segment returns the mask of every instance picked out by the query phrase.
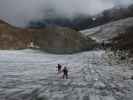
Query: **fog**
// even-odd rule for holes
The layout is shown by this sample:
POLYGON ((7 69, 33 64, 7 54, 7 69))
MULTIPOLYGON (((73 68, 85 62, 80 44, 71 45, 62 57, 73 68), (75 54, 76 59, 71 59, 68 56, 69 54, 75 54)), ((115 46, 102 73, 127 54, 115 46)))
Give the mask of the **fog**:
POLYGON ((104 10, 112 8, 118 5, 125 6, 129 5, 129 4, 133 3, 133 0, 0 0, 0 19, 6 20, 7 21, 11 24, 15 25, 16 26, 25 26, 29 21, 34 20, 45 18, 50 18, 54 16, 55 17, 60 16, 64 17, 63 16, 70 18, 74 18, 73 17, 79 14, 88 15, 94 15, 99 13, 103 11, 104 10))

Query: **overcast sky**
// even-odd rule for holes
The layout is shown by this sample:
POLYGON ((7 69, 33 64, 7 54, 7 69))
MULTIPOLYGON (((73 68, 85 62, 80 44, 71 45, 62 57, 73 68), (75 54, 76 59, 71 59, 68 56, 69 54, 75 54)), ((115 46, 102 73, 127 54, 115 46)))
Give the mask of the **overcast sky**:
POLYGON ((124 6, 133 3, 133 0, 0 0, 0 19, 3 19, 14 25, 19 26, 23 26, 29 22, 29 21, 43 18, 50 17, 55 15, 59 15, 63 16, 72 17, 76 15, 77 14, 93 15, 101 12, 106 9, 109 9, 117 5, 122 5, 124 6), (50 11, 50 12, 53 10, 56 12, 52 14, 47 12, 50 11))

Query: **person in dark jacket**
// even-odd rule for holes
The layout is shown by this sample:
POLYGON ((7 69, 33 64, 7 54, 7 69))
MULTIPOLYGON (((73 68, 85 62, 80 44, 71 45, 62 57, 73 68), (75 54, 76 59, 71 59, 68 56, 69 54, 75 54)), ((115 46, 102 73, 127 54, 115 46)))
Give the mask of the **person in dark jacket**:
POLYGON ((101 44, 103 50, 104 48, 105 50, 105 41, 103 40, 101 44))
POLYGON ((63 75, 63 79, 66 79, 64 78, 68 79, 68 71, 67 67, 64 67, 63 71, 62 69, 63 75))
POLYGON ((58 64, 57 66, 58 72, 59 74, 61 71, 62 65, 58 64))

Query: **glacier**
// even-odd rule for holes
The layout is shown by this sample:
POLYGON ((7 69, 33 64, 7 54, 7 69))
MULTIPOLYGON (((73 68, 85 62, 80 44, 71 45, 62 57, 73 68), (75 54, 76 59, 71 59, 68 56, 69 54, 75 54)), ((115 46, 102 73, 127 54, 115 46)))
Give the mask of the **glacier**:
POLYGON ((130 70, 131 64, 121 64, 109 63, 110 60, 107 60, 106 51, 102 50, 89 51, 68 55, 61 55, 45 53, 38 50, 24 49, 26 50, 0 50, 0 100, 133 100, 133 80, 129 79, 130 75, 133 75, 133 70, 130 70), (62 74, 58 74, 56 67, 58 63, 68 67, 69 73, 68 79, 62 79, 62 74))

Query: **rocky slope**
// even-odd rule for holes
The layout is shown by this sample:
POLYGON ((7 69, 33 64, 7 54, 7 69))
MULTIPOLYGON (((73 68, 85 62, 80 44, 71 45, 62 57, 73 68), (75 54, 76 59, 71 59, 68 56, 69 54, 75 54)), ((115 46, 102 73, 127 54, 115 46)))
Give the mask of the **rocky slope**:
POLYGON ((83 34, 89 37, 93 37, 92 38, 97 40, 99 42, 103 42, 103 40, 107 40, 108 41, 117 36, 120 34, 124 33, 126 32, 128 28, 133 26, 133 17, 125 19, 124 19, 117 21, 112 22, 104 25, 99 26, 94 28, 81 31, 82 33, 83 34))
POLYGON ((1 20, 0 21, 0 49, 21 49, 26 48, 32 39, 31 37, 32 37, 30 32, 26 29, 20 29, 12 26, 5 22, 1 20))
POLYGON ((124 32, 126 33, 120 34, 116 37, 112 39, 112 44, 114 49, 127 50, 131 52, 133 55, 133 26, 131 27, 130 27, 124 32))
POLYGON ((22 29, 14 27, 2 21, 0 21, 0 49, 22 49, 31 47, 34 48, 39 48, 46 51, 54 53, 72 53, 85 50, 92 49, 95 42, 92 40, 83 36, 81 33, 74 30, 68 28, 58 27, 56 26, 39 29, 22 29))
POLYGON ((42 49, 49 52, 58 53, 71 53, 87 50, 94 48, 95 44, 96 45, 95 41, 91 40, 93 39, 88 38, 81 34, 81 33, 69 28, 54 26, 55 27, 48 27, 44 29, 37 30, 33 32, 34 34, 33 38, 35 45, 39 46, 42 49))

